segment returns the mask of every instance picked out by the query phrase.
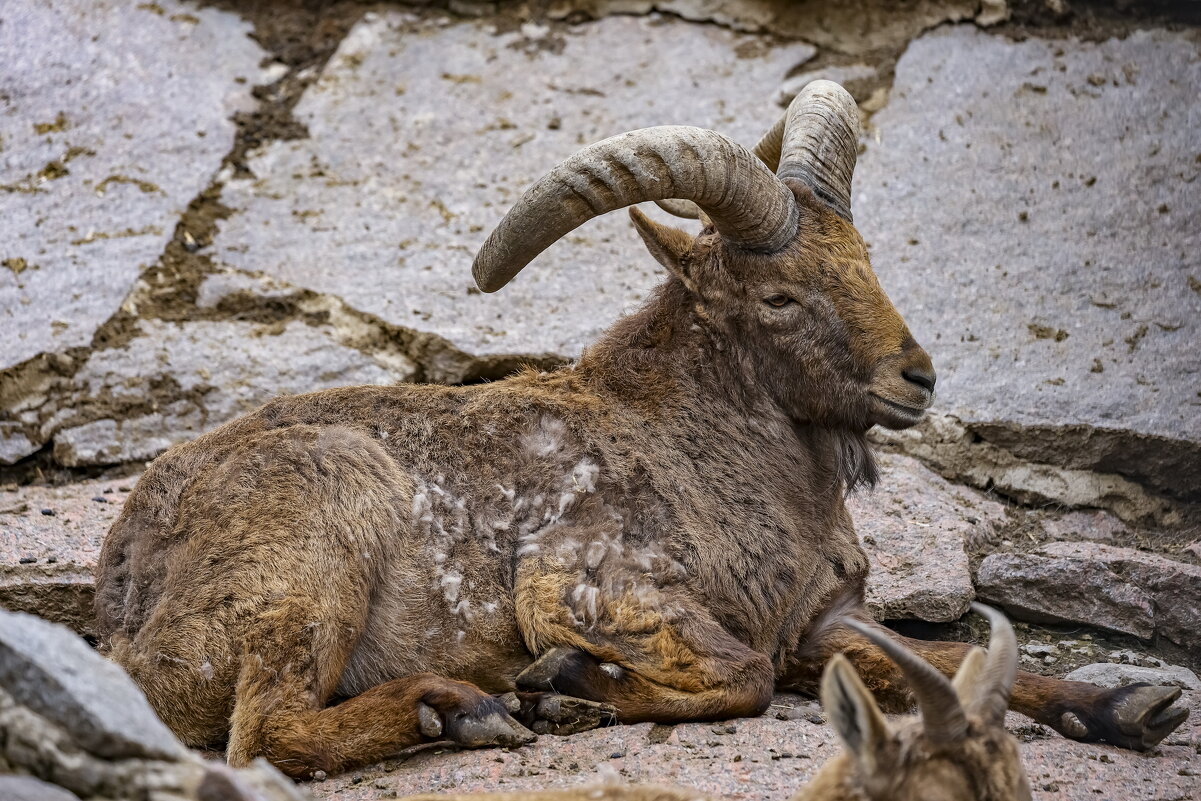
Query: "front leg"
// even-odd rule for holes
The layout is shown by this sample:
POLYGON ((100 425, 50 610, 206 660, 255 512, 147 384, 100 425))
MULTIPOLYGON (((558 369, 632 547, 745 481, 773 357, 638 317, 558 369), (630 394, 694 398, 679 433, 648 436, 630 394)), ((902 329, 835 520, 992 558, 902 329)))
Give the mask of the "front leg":
POLYGON ((521 690, 546 691, 612 704, 621 723, 707 720, 759 715, 769 706, 775 676, 771 660, 735 639, 714 620, 711 614, 677 587, 664 589, 645 582, 604 581, 540 559, 527 561, 518 570, 516 589, 519 624, 528 646, 540 657, 516 678, 521 690))

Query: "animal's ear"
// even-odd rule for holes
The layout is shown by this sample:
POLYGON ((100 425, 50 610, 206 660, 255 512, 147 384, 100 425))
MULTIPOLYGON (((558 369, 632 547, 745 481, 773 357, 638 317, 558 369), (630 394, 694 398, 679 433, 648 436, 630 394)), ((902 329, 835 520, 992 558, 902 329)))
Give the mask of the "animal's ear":
POLYGON ((982 678, 987 662, 986 652, 980 647, 973 647, 962 662, 952 682, 954 688, 963 708, 970 709, 974 703, 978 691, 984 683, 982 678))
POLYGON ((881 769, 892 739, 892 730, 870 693, 856 674, 849 661, 841 654, 836 654, 826 665, 821 684, 821 698, 824 711, 843 741, 848 752, 858 763, 866 776, 874 775, 881 769))
POLYGON ((652 256, 669 271, 687 282, 687 277, 682 265, 684 257, 691 251, 694 240, 692 236, 681 230, 653 221, 635 207, 630 207, 629 211, 632 222, 652 256))

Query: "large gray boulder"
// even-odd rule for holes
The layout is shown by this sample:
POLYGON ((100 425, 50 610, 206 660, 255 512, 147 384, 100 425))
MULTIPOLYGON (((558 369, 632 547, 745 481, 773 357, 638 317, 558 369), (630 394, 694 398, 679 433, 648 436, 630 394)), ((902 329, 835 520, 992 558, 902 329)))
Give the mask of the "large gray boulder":
POLYGON ((289 779, 261 760, 245 770, 233 770, 222 764, 204 761, 181 745, 154 713, 140 690, 121 668, 98 655, 83 640, 65 628, 30 615, 0 610, 0 773, 24 774, 63 789, 56 791, 28 780, 0 786, 5 799, 21 793, 38 800, 57 801, 60 797, 117 801, 151 799, 190 801, 303 801, 304 796, 289 779))
POLYGON ((622 213, 594 219, 552 246, 497 296, 480 295, 471 277, 471 258, 490 230, 529 184, 584 145, 634 128, 671 123, 712 127, 751 145, 780 114, 770 99, 790 69, 816 52, 807 44, 786 44, 668 17, 612 17, 565 29, 530 24, 500 33, 490 21, 450 21, 402 12, 369 14, 355 26, 293 112, 311 133, 308 139, 268 143, 248 163, 254 177, 229 181, 221 198, 238 212, 223 222, 214 246, 217 260, 233 269, 261 271, 287 284, 331 295, 401 331, 417 333, 424 377, 448 381, 507 372, 524 358, 543 363, 573 358, 624 311, 641 301, 662 276, 622 213))
POLYGON ((977 435, 1031 461, 1122 475, 1179 497, 1201 498, 1201 367, 1194 344, 1201 340, 1201 235, 1195 107, 1201 92, 1201 48, 1194 33, 1148 30, 1101 42, 1029 38, 1019 41, 960 25, 936 30, 913 41, 899 61, 889 103, 871 119, 872 130, 857 173, 853 206, 882 283, 939 369, 939 409, 961 419, 977 435))
MULTIPOLYGON (((4 112, 0 117, 0 215, 5 230, 0 251, 0 370, 39 355, 89 345, 97 328, 117 311, 144 266, 155 262, 173 233, 178 216, 211 179, 234 140, 233 112, 253 107, 250 86, 261 81, 259 64, 265 54, 248 36, 250 25, 235 15, 181 4, 175 0, 145 3, 52 0, 4 4, 0 9, 1 92, 4 112)), ((0 449, 0 458, 10 462, 24 454, 11 447, 0 449)))
POLYGON ((172 760, 180 758, 187 752, 151 710, 142 693, 120 667, 99 657, 83 640, 61 627, 31 615, 0 611, 0 686, 19 704, 53 724, 71 731, 75 742, 89 753, 107 759, 143 758, 172 760))
POLYGON ((1195 644, 1197 631, 1201 629, 1201 567, 1152 553, 1090 542, 1052 542, 1030 553, 996 553, 985 557, 977 574, 977 591, 982 600, 1003 606, 1010 613, 1024 619, 1088 624, 1150 640, 1156 633, 1188 648, 1195 644))

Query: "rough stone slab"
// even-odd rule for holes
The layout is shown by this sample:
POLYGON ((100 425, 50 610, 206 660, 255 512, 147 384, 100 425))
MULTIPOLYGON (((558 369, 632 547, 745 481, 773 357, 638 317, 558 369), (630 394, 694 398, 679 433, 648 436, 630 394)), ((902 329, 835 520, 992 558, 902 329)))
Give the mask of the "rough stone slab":
MULTIPOLYGON (((469 272, 474 252, 525 187, 585 144, 635 128, 670 123, 711 127, 751 144, 780 114, 770 99, 789 69, 814 55, 814 48, 664 17, 612 17, 572 27, 526 27, 497 35, 490 23, 425 19, 400 12, 367 15, 345 38, 319 80, 308 89, 293 113, 310 131, 309 139, 268 143, 248 163, 257 180, 231 180, 221 199, 239 212, 223 222, 215 243, 216 258, 229 265, 270 274, 291 284, 340 296, 349 306, 395 325, 442 337, 458 349, 480 357, 529 356, 573 357, 662 277, 623 214, 611 214, 582 226, 539 257, 509 286, 495 296, 478 294, 469 272)), ((434 363, 430 377, 454 380, 461 376, 441 375, 434 363)))
POLYGON ((595 16, 610 14, 646 14, 654 10, 673 13, 686 19, 713 23, 745 31, 767 31, 787 37, 801 39, 840 53, 860 54, 900 44, 939 24, 976 18, 981 25, 996 23, 995 15, 980 13, 982 4, 968 0, 922 0, 907 4, 902 13, 891 4, 868 0, 848 0, 834 4, 821 0, 557 0, 550 8, 550 15, 565 17, 582 11, 595 16))
POLYGON ((1003 506, 970 490, 954 486, 913 459, 893 454, 880 454, 881 480, 874 492, 857 494, 850 499, 850 507, 860 539, 871 561, 867 595, 868 608, 878 619, 911 618, 943 622, 957 619, 966 613, 975 595, 965 543, 971 538, 987 537, 1006 514, 1003 506))
MULTIPOLYGON (((802 720, 777 720, 775 715, 789 710, 774 706, 764 717, 731 721, 735 734, 716 734, 728 724, 685 724, 653 731, 651 724, 615 727, 562 738, 544 736, 532 745, 513 751, 480 750, 451 753, 423 753, 404 761, 395 760, 306 785, 315 798, 345 801, 370 801, 425 792, 514 791, 585 786, 604 782, 669 784, 693 788, 712 797, 748 801, 781 801, 788 798, 841 748, 831 727, 802 720)), ((1201 698, 1194 692, 1183 699, 1192 710, 1191 718, 1151 755, 1067 740, 1011 713, 1007 726, 1018 735, 1024 764, 1039 801, 1090 801, 1121 798, 1125 801, 1161 801, 1172 798, 1191 798, 1198 786, 1197 769, 1201 760, 1195 748, 1201 744, 1201 698)), ((793 696, 777 696, 776 702, 788 706, 808 703, 793 696)))
POLYGON ((122 669, 98 655, 80 638, 68 630, 31 615, 0 610, 0 686, 19 704, 71 732, 76 742, 90 753, 108 759, 138 758, 159 759, 178 759, 187 753, 149 707, 142 693, 122 669))
MULTIPOLYGON (((0 370, 38 355, 90 343, 94 330, 112 315, 133 286, 141 266, 154 262, 171 236, 179 213, 211 180, 234 137, 233 112, 253 105, 249 89, 260 79, 259 61, 266 55, 247 35, 252 27, 236 15, 168 0, 139 4, 109 0, 56 0, 33 3, 6 3, 0 13, 0 52, 4 53, 0 92, 0 217, 4 222, 0 261, 0 370)), ((0 451, 11 462, 11 447, 0 451)))
MULTIPOLYGON (((118 463, 153 458, 172 445, 185 441, 249 411, 275 396, 354 384, 389 384, 413 378, 413 363, 387 343, 366 344, 378 332, 332 299, 317 299, 299 313, 307 318, 258 323, 206 319, 179 323, 151 319, 138 321, 134 338, 120 347, 93 352, 68 384, 57 387, 40 404, 20 416, 35 442, 53 441, 55 460, 69 466, 118 463)), ((227 294, 219 287, 209 290, 206 299, 217 303, 227 294)))
POLYGON ((86 481, 60 487, 24 487, 0 492, 0 606, 10 610, 28 612, 69 627, 81 634, 91 634, 93 630, 94 573, 103 538, 119 514, 128 492, 136 482, 136 476, 121 479, 86 481), (42 514, 43 508, 52 511, 53 516, 42 514))
POLYGON ((1095 663, 1078 668, 1065 676, 1066 680, 1086 682, 1105 687, 1113 688, 1141 682, 1154 685, 1176 686, 1195 691, 1201 691, 1201 682, 1194 672, 1185 667, 1165 664, 1158 667, 1147 667, 1135 665, 1107 663, 1095 663))
POLYGON ((58 786, 49 784, 28 776, 0 776, 0 796, 8 801, 78 801, 78 796, 58 786))
POLYGON ((882 283, 934 360, 939 373, 939 410, 949 411, 989 439, 1035 461, 1120 473, 1180 494, 1195 494, 1201 486, 1201 366, 1193 347, 1201 338, 1201 199, 1195 109, 1201 90, 1201 51, 1195 33, 1149 30, 1101 43, 1031 38, 1018 42, 964 26, 940 29, 915 40, 900 59, 888 105, 877 114, 855 181, 854 210, 882 283))
POLYGON ((1025 554, 991 554, 982 561, 977 576, 977 589, 982 600, 1003 605, 1010 613, 1033 620, 1085 623, 1149 639, 1157 633, 1181 645, 1195 644, 1197 631, 1201 629, 1201 567, 1128 548, 1085 542, 1055 542, 1025 554))

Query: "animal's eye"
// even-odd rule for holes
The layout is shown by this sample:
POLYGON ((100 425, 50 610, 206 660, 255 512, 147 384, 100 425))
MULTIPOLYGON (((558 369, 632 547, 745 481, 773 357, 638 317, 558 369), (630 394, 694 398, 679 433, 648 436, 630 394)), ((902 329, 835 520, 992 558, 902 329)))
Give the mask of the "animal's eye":
POLYGON ((782 294, 776 294, 765 298, 765 302, 774 307, 782 307, 794 302, 792 298, 782 294))

